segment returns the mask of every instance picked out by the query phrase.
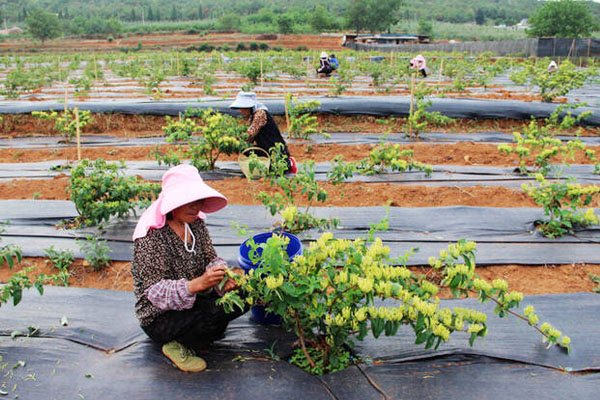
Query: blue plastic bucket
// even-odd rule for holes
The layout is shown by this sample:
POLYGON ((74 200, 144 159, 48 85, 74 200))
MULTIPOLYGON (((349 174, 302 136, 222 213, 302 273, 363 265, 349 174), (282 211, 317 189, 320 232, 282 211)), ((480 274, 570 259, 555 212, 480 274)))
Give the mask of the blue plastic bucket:
MULTIPOLYGON (((281 317, 272 313, 267 313, 264 306, 253 306, 251 309, 252 318, 257 322, 264 325, 281 325, 281 317)), ((247 245, 248 239, 240 245, 238 260, 239 266, 246 271, 257 268, 249 258, 249 251, 252 249, 247 245)), ((290 260, 296 256, 302 254, 303 249, 301 241, 294 235, 285 232, 282 234, 286 236, 290 239, 286 249, 287 255, 290 260)), ((258 234, 253 237, 255 243, 259 244, 266 243, 269 238, 273 236, 274 232, 268 232, 266 233, 258 234)), ((262 248, 258 248, 257 251, 259 255, 262 253, 262 248)), ((281 233, 274 233, 279 235, 281 233)))

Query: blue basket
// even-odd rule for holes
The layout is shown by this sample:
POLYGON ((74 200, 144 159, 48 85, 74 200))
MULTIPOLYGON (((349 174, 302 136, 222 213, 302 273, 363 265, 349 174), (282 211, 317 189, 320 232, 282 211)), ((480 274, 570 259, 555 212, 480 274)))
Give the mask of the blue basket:
MULTIPOLYGON (((290 260, 296 256, 302 254, 303 249, 300 239, 296 236, 289 233, 283 232, 283 235, 289 238, 289 242, 286 251, 290 260)), ((249 253, 251 249, 247 244, 248 240, 247 240, 240 244, 238 261, 239 261, 241 267, 246 270, 252 269, 258 267, 253 265, 249 257, 249 253)), ((255 243, 258 244, 266 243, 268 239, 273 236, 274 232, 268 232, 256 235, 253 238, 255 243)), ((262 253, 262 248, 258 248, 257 251, 259 257, 262 253)), ((279 235, 282 233, 277 233, 275 234, 279 235)))
MULTIPOLYGON (((257 322, 264 325, 281 325, 281 317, 273 313, 267 313, 264 306, 253 306, 251 310, 252 318, 257 322)), ((249 258, 249 253, 251 249, 247 244, 248 240, 245 240, 240 246, 238 260, 239 266, 246 271, 247 271, 257 268, 249 258)), ((302 254, 303 249, 301 241, 294 235, 285 232, 282 234, 286 236, 290 239, 286 251, 289 259, 292 259, 296 256, 302 254)), ((265 233, 259 234, 253 237, 255 243, 259 244, 264 243, 275 234, 272 232, 265 233)), ((258 248, 257 251, 258 255, 262 255, 262 248, 258 248)))

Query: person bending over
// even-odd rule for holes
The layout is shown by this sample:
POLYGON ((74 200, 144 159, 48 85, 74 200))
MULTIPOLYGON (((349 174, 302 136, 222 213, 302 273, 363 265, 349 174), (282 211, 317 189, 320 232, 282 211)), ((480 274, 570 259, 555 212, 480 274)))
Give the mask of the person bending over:
POLYGON ((287 172, 292 173, 296 173, 297 169, 295 161, 290 155, 288 148, 275 121, 264 105, 256 100, 256 94, 252 92, 239 92, 235 100, 229 107, 240 111, 245 117, 249 119, 249 126, 247 130, 248 136, 248 142, 253 143, 270 154, 272 150, 276 147, 277 143, 281 143, 281 151, 286 160, 288 167, 287 172))
POLYGON ((324 74, 325 76, 329 76, 333 71, 334 70, 332 67, 327 54, 326 52, 322 52, 320 55, 320 64, 316 71, 318 75, 319 74, 324 74))

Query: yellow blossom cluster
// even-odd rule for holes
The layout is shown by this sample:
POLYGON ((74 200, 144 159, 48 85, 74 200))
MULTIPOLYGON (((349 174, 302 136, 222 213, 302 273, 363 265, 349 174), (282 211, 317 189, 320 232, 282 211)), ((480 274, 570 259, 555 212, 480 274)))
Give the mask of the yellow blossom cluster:
POLYGON ((287 222, 293 222, 297 215, 297 208, 294 206, 289 206, 282 210, 281 212, 282 218, 287 222))
POLYGON ((458 308, 454 308, 454 314, 463 318, 468 321, 472 321, 476 323, 485 323, 487 319, 487 314, 472 309, 458 308))
POLYGON ((492 286, 495 290, 496 289, 503 291, 506 291, 508 288, 508 284, 505 280, 501 279, 496 279, 492 281, 492 286))
POLYGON ((593 208, 590 208, 584 213, 583 218, 586 223, 591 224, 599 224, 600 222, 598 217, 596 216, 593 208))
POLYGON ((268 277, 264 280, 266 284, 269 289, 274 290, 280 287, 283 283, 284 279, 283 275, 279 274, 278 274, 277 278, 272 275, 266 276, 268 277))

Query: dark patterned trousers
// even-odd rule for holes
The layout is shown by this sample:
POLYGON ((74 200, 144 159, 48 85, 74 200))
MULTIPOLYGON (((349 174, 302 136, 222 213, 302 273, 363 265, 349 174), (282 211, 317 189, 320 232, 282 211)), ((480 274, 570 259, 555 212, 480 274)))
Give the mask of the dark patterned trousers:
POLYGON ((203 350, 213 342, 222 338, 229 322, 245 313, 248 309, 241 311, 236 308, 232 313, 226 313, 221 306, 214 304, 218 298, 213 292, 207 297, 197 296, 193 308, 179 311, 170 310, 159 316, 148 327, 141 327, 153 341, 163 344, 174 340, 193 350, 203 350))

